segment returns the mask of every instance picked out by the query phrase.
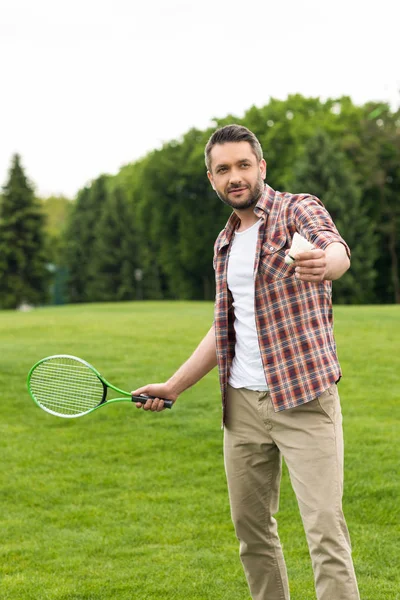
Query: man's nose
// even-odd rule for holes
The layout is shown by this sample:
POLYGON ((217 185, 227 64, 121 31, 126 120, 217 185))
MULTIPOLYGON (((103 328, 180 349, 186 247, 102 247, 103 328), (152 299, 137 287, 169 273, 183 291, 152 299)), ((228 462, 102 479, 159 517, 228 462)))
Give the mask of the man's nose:
POLYGON ((233 183, 240 183, 242 180, 242 175, 240 171, 235 169, 232 169, 230 175, 230 182, 233 183))

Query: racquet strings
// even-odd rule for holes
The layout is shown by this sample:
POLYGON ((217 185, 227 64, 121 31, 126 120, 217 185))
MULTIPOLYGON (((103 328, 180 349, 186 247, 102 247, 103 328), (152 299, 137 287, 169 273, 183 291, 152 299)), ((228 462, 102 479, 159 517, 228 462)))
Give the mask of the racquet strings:
POLYGON ((44 361, 38 365, 32 373, 30 381, 30 388, 37 402, 46 410, 59 415, 72 416, 84 413, 98 406, 102 401, 104 393, 104 387, 102 382, 90 368, 80 361, 70 357, 55 357, 44 361))

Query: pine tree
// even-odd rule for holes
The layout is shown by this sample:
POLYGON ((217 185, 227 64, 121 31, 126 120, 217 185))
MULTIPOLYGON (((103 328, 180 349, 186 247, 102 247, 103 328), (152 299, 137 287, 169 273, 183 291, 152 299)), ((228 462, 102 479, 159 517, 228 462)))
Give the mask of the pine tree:
POLYGON ((362 198, 353 178, 345 157, 326 133, 319 131, 306 144, 304 156, 296 163, 294 171, 294 191, 299 192, 310 193, 321 199, 333 219, 340 233, 348 244, 352 252, 351 269, 341 278, 333 283, 333 295, 335 302, 356 304, 372 300, 376 273, 373 267, 377 256, 377 241, 373 223, 369 220, 362 202, 362 198))
POLYGON ((96 232, 102 208, 107 198, 107 176, 103 175, 91 183, 91 187, 85 187, 79 192, 75 203, 70 215, 69 222, 65 234, 66 255, 65 260, 68 271, 68 298, 70 302, 92 302, 91 290, 95 273, 92 267, 92 262, 95 256, 95 248, 96 232))
POLYGON ((45 249, 45 217, 39 201, 35 199, 34 192, 23 171, 19 155, 15 154, 12 159, 8 182, 4 185, 2 201, 0 207, 0 308, 16 308, 24 303, 36 305, 46 302, 48 294, 48 285, 50 276, 45 249))
POLYGON ((109 193, 102 207, 98 222, 96 226, 93 258, 90 265, 90 274, 87 292, 92 301, 112 301, 131 300, 138 297, 136 286, 135 272, 139 267, 139 261, 137 252, 138 242, 135 236, 132 217, 129 205, 121 189, 117 188, 109 192, 109 193))
POLYGON ((64 242, 66 251, 65 256, 65 264, 68 272, 67 283, 67 293, 68 301, 73 303, 82 302, 84 298, 86 282, 85 255, 85 249, 82 242, 83 234, 82 235, 83 221, 82 215, 86 210, 86 206, 90 193, 90 189, 86 187, 79 191, 77 198, 70 213, 64 237, 64 242))

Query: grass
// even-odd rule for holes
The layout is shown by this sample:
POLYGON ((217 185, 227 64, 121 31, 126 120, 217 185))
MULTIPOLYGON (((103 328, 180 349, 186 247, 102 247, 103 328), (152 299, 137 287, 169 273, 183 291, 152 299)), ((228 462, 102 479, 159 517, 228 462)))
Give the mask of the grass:
MULTIPOLYGON (((128 390, 148 382, 165 380, 187 357, 211 325, 213 307, 211 303, 148 302, 43 308, 29 313, 0 312, 0 455, 0 599, 10 600, 249 600, 230 517, 223 465, 220 403, 216 371, 183 395, 173 409, 154 416, 124 403, 105 407, 84 418, 73 420, 58 419, 38 409, 28 396, 25 384, 27 371, 40 357, 61 352, 78 355, 95 365, 111 383, 128 390)), ((398 568, 399 513, 398 459, 400 366, 400 306, 335 308, 335 330, 344 377, 340 385, 344 418, 346 453, 345 512, 350 531, 362 600, 400 600, 400 580, 398 568)), ((278 521, 287 563, 293 600, 315 600, 309 556, 293 492, 284 469, 278 521)))

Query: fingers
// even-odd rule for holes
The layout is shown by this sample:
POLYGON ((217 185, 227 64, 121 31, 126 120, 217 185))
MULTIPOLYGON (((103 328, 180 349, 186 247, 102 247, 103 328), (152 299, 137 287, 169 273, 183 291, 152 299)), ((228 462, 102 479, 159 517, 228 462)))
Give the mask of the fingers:
POLYGON ((315 261, 308 261, 311 263, 304 266, 295 266, 295 278, 305 281, 322 281, 324 278, 326 270, 326 262, 318 263, 315 261))
POLYGON ((142 387, 137 389, 133 391, 131 391, 131 395, 133 396, 146 395, 148 394, 148 386, 144 386, 142 387))
POLYGON ((296 263, 300 263, 306 261, 310 261, 318 260, 325 257, 325 251, 321 249, 314 249, 314 250, 303 252, 296 253, 294 256, 296 263))
POLYGON ((164 410, 164 401, 160 399, 156 398, 149 398, 145 403, 142 408, 147 411, 149 410, 153 412, 159 412, 163 410, 164 410))
POLYGON ((318 282, 323 281, 325 276, 327 265, 325 251, 320 249, 316 249, 309 252, 298 253, 295 257, 295 261, 294 265, 296 278, 303 281, 318 282))
POLYGON ((295 272, 295 277, 300 280, 302 281, 315 282, 320 282, 324 280, 324 271, 320 272, 322 273, 317 272, 301 273, 295 272))
MULTIPOLYGON (((159 412, 164 410, 164 401, 160 399, 156 398, 148 398, 145 402, 141 403, 142 402, 135 402, 136 408, 142 408, 146 411, 159 412)), ((133 396, 143 395, 145 397, 147 394, 139 390, 132 392, 133 396)))

